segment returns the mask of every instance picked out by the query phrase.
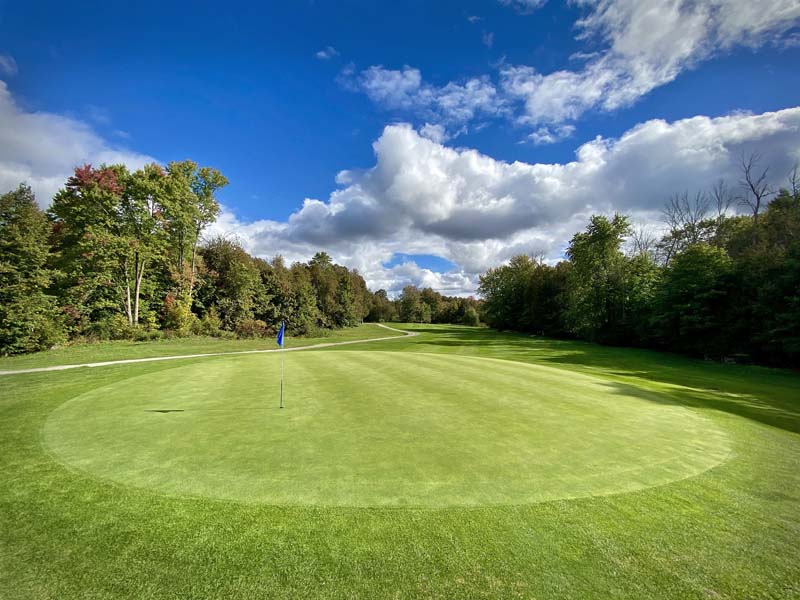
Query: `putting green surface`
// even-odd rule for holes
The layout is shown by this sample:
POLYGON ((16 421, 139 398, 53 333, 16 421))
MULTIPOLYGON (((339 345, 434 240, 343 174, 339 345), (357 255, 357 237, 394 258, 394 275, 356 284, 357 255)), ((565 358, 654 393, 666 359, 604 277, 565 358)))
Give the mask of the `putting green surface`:
POLYGON ((286 409, 277 409, 280 362, 278 355, 253 355, 206 360, 121 380, 73 398, 53 411, 43 427, 44 444, 56 461, 101 479, 174 496, 190 496, 279 505, 434 507, 519 504, 629 492, 689 478, 724 462, 731 453, 728 437, 707 417, 641 389, 559 369, 500 360, 436 354, 370 351, 291 352, 285 355, 286 409))

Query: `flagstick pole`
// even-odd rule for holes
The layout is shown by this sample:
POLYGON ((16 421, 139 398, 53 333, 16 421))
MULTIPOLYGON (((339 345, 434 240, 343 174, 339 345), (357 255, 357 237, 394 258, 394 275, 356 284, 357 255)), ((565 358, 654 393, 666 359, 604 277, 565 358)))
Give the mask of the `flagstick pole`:
POLYGON ((280 404, 279 408, 284 408, 283 399, 283 393, 284 371, 284 357, 283 352, 284 348, 282 343, 280 352, 281 360, 281 369, 280 392, 280 404))

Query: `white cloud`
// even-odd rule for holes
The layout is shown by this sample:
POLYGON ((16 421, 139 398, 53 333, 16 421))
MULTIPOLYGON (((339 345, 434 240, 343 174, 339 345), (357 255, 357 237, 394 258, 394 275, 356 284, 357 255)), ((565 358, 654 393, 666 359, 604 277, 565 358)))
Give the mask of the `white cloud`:
POLYGON ((494 44, 494 32, 484 32, 482 35, 482 43, 488 48, 492 48, 494 44))
POLYGON ((0 80, 0 193, 13 189, 22 182, 28 183, 33 189, 40 204, 45 207, 76 166, 86 163, 99 164, 123 163, 132 168, 137 168, 149 162, 154 162, 154 158, 114 146, 100 136, 85 122, 52 113, 27 111, 15 103, 11 93, 4 82, 0 80))
POLYGON ((622 211, 645 223, 657 220, 664 200, 676 191, 703 189, 722 176, 733 185, 738 180, 737 163, 740 153, 759 150, 779 178, 800 155, 800 107, 759 115, 737 114, 716 118, 700 116, 671 123, 654 119, 634 127, 618 139, 597 138, 578 147, 575 161, 562 164, 506 163, 469 149, 452 149, 423 136, 408 125, 390 125, 373 145, 377 164, 364 171, 343 171, 337 179, 343 188, 333 191, 327 201, 309 199, 285 221, 240 222, 227 211, 214 231, 237 233, 251 251, 267 257, 280 253, 290 260, 305 260, 322 248, 337 260, 360 270, 371 286, 396 290, 414 277, 419 282, 435 281, 438 289, 465 294, 474 291, 479 273, 520 253, 540 254, 557 260, 571 235, 584 227, 590 214, 622 211), (396 253, 438 255, 456 264, 456 269, 444 275, 430 274, 413 265, 382 267, 396 253))
POLYGON ((0 75, 11 76, 15 76, 18 72, 18 67, 16 62, 14 58, 10 55, 0 54, 0 75))
POLYGON ((507 66, 501 70, 501 84, 504 92, 525 102, 525 120, 533 123, 559 122, 578 118, 589 109, 614 110, 631 104, 652 90, 672 81, 682 72, 736 46, 758 47, 769 42, 779 43, 781 36, 800 21, 800 3, 795 0, 715 0, 704 2, 689 0, 581 0, 577 3, 590 9, 587 15, 577 22, 581 40, 598 41, 606 48, 594 58, 584 52, 575 56, 590 59, 581 71, 559 70, 545 75, 528 66, 507 66))
POLYGON ((390 268, 383 268, 370 289, 385 289, 393 295, 397 295, 406 285, 412 285, 422 288, 430 287, 446 295, 468 295, 470 290, 475 287, 475 278, 461 272, 440 273, 419 266, 413 261, 407 261, 390 268))
POLYGON ((362 90, 375 103, 392 110, 399 110, 419 115, 429 121, 457 131, 462 129, 464 125, 479 116, 492 116, 503 114, 506 110, 505 103, 488 77, 472 78, 462 83, 450 82, 443 86, 435 86, 424 82, 421 73, 418 69, 406 66, 399 70, 386 69, 382 66, 372 66, 362 71, 357 77, 352 70, 341 73, 340 82, 348 89, 362 90))
POLYGON ((449 138, 443 126, 439 124, 434 124, 426 123, 420 128, 419 132, 421 136, 438 143, 445 143, 449 138))
POLYGON ((785 50, 793 48, 800 47, 800 32, 794 32, 789 34, 788 34, 775 41, 776 46, 781 50, 785 50))
POLYGON ((398 108, 411 108, 419 105, 423 106, 430 103, 430 88, 422 89, 422 79, 421 72, 417 69, 406 66, 399 70, 393 70, 385 69, 381 66, 371 66, 360 74, 360 86, 370 99, 391 109, 398 108))
POLYGON ((327 46, 327 47, 315 53, 315 58, 322 60, 328 60, 340 54, 335 48, 331 46, 327 46))
POLYGON ((560 125, 555 127, 542 126, 527 136, 527 141, 531 142, 535 145, 539 145, 552 144, 563 140, 572 136, 576 128, 571 125, 560 125))
POLYGON ((98 125, 105 126, 112 124, 112 119, 110 111, 104 107, 92 104, 87 104, 84 110, 87 118, 98 125))
POLYGON ((547 0, 499 0, 500 4, 513 8, 516 11, 521 14, 529 14, 540 8, 546 4, 547 0))
MULTIPOLYGON (((736 47, 757 48, 768 43, 785 49, 797 44, 798 33, 791 30, 800 23, 800 1, 790 0, 572 0, 585 14, 576 23, 578 38, 586 46, 568 58, 581 61, 580 67, 544 73, 529 65, 501 64, 497 85, 488 77, 471 78, 466 84, 451 83, 438 87, 424 81, 419 70, 409 66, 396 71, 374 66, 363 71, 360 80, 348 88, 362 90, 377 104, 392 109, 402 109, 424 120, 455 121, 463 125, 475 117, 515 116, 517 121, 535 127, 575 120, 590 110, 614 111, 632 104, 651 91, 676 79, 681 73, 736 47), (455 112, 440 104, 440 99, 450 91, 463 98, 455 112)), ((500 0, 503 4, 528 12, 545 3, 539 0, 500 0)), ((492 46, 492 34, 484 34, 484 44, 492 46)))

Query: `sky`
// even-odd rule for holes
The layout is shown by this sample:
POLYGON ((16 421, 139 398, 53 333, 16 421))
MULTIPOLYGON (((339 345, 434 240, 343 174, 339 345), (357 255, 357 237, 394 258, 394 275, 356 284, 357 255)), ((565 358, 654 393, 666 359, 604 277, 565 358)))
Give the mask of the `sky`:
POLYGON ((592 214, 626 213, 639 226, 658 229, 662 204, 673 194, 707 189, 721 177, 736 192, 740 157, 757 151, 774 187, 780 186, 800 153, 800 0, 616 0, 332 1, 191 3, 53 2, 22 3, 0 0, 0 194, 28 182, 45 208, 76 165, 124 163, 130 167, 188 159, 220 169, 231 182, 219 195, 224 211, 208 234, 235 237, 254 255, 304 261, 320 249, 364 275, 370 287, 397 293, 405 285, 430 286, 446 294, 473 295, 482 272, 524 252, 554 262, 592 214))

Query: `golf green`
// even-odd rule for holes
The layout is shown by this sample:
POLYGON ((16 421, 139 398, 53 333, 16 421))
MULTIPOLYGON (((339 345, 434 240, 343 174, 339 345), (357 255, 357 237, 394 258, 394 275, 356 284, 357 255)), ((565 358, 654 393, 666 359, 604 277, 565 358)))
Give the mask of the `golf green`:
POLYGON ((81 395, 55 409, 42 430, 46 447, 59 462, 105 480, 175 496, 198 496, 242 502, 284 505, 435 507, 516 504, 620 493, 661 485, 696 475, 725 461, 730 452, 727 436, 702 414, 640 389, 558 369, 499 360, 434 354, 367 351, 306 351, 285 354, 285 409, 278 409, 280 358, 275 353, 210 359, 119 381, 81 395))

